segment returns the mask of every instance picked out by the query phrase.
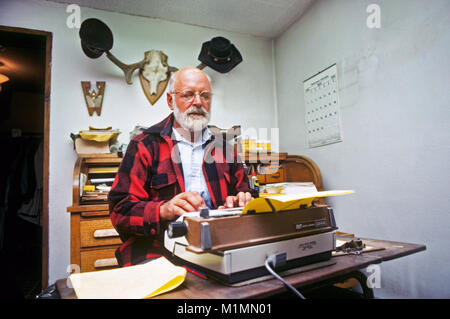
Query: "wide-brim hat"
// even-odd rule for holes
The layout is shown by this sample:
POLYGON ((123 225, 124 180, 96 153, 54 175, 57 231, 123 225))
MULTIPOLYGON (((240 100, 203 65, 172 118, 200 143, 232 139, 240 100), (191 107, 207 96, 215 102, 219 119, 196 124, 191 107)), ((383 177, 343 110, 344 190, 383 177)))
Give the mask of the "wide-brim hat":
POLYGON ((92 18, 84 20, 80 27, 79 34, 81 40, 81 44, 83 52, 89 57, 94 59, 99 57, 105 52, 110 50, 113 46, 113 36, 111 31, 105 23, 98 19, 92 18))
POLYGON ((201 51, 198 57, 199 60, 204 64, 221 73, 226 73, 233 69, 237 65, 243 60, 241 54, 233 44, 227 39, 223 37, 215 37, 208 41, 203 43, 201 51))

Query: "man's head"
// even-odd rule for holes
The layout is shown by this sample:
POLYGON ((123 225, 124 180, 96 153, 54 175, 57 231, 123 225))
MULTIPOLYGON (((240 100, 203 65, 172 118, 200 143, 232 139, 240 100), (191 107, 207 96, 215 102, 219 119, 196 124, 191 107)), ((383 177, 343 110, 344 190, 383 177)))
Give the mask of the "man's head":
POLYGON ((212 96, 210 83, 205 73, 199 69, 194 67, 186 67, 179 70, 173 74, 169 82, 169 91, 167 94, 167 101, 170 109, 174 111, 175 120, 181 127, 190 132, 201 131, 208 124, 210 117, 211 96, 212 96))

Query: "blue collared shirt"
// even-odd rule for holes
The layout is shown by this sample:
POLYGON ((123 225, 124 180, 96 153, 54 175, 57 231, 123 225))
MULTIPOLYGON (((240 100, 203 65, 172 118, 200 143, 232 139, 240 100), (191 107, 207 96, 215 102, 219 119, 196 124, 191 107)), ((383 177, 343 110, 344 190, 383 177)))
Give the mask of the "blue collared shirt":
POLYGON ((183 169, 183 173, 185 185, 185 192, 198 192, 205 202, 208 208, 213 208, 212 204, 212 200, 208 190, 202 168, 205 145, 212 135, 212 134, 207 126, 202 133, 202 138, 192 143, 188 141, 175 129, 173 129, 174 136, 177 141, 178 148, 180 153, 180 157, 183 169))

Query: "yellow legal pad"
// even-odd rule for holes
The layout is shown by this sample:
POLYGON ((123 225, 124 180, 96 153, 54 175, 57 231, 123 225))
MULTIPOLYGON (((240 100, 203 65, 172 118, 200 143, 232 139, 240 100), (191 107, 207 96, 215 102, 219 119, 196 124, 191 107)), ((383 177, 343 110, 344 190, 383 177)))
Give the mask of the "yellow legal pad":
POLYGON ((321 197, 325 197, 349 194, 354 193, 354 190, 333 190, 329 191, 324 191, 300 194, 269 195, 267 195, 252 200, 243 208, 242 214, 245 214, 249 211, 253 211, 256 213, 272 211, 272 205, 276 212, 280 211, 289 210, 298 208, 303 205, 307 207, 311 206, 312 201, 316 198, 321 197))
POLYGON ((183 283, 187 274, 185 268, 174 265, 164 257, 159 258, 144 264, 109 270, 81 273, 74 273, 69 276, 70 283, 79 299, 137 299, 150 298, 174 289, 183 283))

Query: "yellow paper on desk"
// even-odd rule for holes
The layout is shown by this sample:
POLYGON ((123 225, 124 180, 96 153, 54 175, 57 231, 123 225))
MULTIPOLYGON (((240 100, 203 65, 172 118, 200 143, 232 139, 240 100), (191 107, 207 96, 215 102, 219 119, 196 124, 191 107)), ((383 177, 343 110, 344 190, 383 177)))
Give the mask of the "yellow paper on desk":
POLYGON ((354 190, 332 190, 330 191, 323 191, 300 194, 269 195, 251 200, 245 207, 242 212, 242 214, 246 214, 249 211, 254 211, 255 213, 268 212, 272 211, 271 204, 276 211, 290 210, 299 208, 304 205, 307 207, 311 206, 312 201, 316 198, 333 196, 349 194, 354 193, 354 190), (270 204, 267 202, 270 201, 270 204))
POLYGON ((115 269, 92 272, 72 274, 68 277, 76 294, 79 299, 135 299, 150 298, 174 289, 182 284, 186 276, 186 270, 185 268, 174 265, 164 257, 159 258, 144 264, 115 269))
POLYGON ((79 134, 82 139, 85 140, 100 142, 104 142, 108 141, 117 136, 120 134, 120 131, 116 129, 117 130, 112 130, 112 127, 104 128, 105 129, 98 128, 94 128, 90 126, 89 125, 89 130, 83 130, 79 131, 79 134))

